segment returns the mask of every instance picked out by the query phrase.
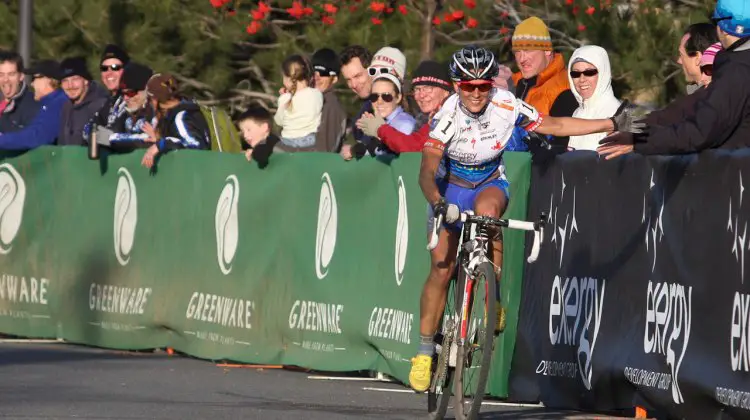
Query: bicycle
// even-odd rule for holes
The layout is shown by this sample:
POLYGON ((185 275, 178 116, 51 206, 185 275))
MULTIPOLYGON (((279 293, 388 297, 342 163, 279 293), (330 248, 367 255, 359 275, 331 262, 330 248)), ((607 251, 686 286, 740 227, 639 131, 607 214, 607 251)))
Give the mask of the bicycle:
MULTIPOLYGON (((460 214, 460 220, 463 224, 460 245, 457 253, 458 275, 451 282, 454 297, 453 302, 447 299, 441 327, 435 341, 437 358, 433 358, 433 373, 428 393, 428 411, 431 419, 443 419, 453 396, 453 406, 457 420, 473 420, 478 417, 489 373, 494 344, 496 317, 496 280, 494 266, 488 255, 488 227, 508 228, 534 232, 534 241, 527 262, 534 263, 539 253, 546 217, 543 212, 537 222, 532 222, 473 215, 472 210, 460 214), (478 372, 477 378, 470 374, 478 372)), ((443 220, 443 214, 439 214, 434 222, 428 250, 434 249, 438 242, 438 230, 443 220)))

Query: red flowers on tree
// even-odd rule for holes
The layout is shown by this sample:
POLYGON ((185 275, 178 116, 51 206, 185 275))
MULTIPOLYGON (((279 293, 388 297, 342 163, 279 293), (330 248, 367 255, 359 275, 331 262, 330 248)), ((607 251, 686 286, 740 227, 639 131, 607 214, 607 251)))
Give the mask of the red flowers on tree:
POLYGON ((407 15, 408 14, 408 10, 406 6, 407 5, 400 5, 398 8, 399 12, 403 15, 407 15))
POLYGON ((325 3, 327 4, 324 4, 323 8, 326 13, 332 14, 336 14, 338 10, 338 8, 334 5, 330 3, 325 3))
POLYGON ((386 7, 385 3, 374 1, 370 3, 370 8, 373 12, 378 13, 384 11, 386 7))
POLYGON ((476 28, 478 25, 478 21, 474 18, 469 18, 466 23, 466 26, 469 28, 476 28))
POLYGON ((222 7, 228 3, 229 3, 230 0, 210 0, 212 7, 217 8, 217 9, 222 7))
POLYGON ((476 6, 476 1, 474 0, 464 0, 463 2, 465 6, 469 9, 474 9, 476 6))

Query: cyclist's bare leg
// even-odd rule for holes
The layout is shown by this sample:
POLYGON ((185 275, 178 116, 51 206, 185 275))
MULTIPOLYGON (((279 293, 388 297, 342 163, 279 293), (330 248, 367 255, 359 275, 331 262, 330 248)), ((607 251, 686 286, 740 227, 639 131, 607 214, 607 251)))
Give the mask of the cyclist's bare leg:
POLYGON ((448 287, 455 265, 455 258, 460 233, 445 229, 441 229, 439 235, 439 241, 437 246, 431 253, 431 259, 430 272, 423 288, 420 303, 420 336, 433 336, 436 331, 445 306, 448 287))

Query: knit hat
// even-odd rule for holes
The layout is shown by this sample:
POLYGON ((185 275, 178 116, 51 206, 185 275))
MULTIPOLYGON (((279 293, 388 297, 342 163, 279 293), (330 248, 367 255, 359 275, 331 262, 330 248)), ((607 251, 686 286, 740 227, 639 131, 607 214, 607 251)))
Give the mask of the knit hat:
POLYGON ((61 79, 63 79, 74 76, 79 76, 87 80, 92 80, 92 76, 88 70, 86 61, 84 57, 79 56, 68 58, 63 60, 60 65, 62 73, 61 79))
POLYGON ((152 97, 156 99, 160 102, 165 102, 177 96, 178 86, 176 79, 171 74, 165 73, 156 73, 151 77, 147 83, 146 88, 149 97, 152 97))
POLYGON ((124 65, 128 63, 130 59, 129 55, 123 49, 116 45, 112 44, 108 44, 105 49, 101 58, 100 63, 108 59, 112 58, 120 60, 124 65))
POLYGON ((702 54, 700 62, 700 66, 702 67, 706 65, 713 65, 715 57, 718 52, 722 50, 722 44, 718 42, 713 44, 706 49, 702 54))
POLYGON ((332 49, 324 48, 315 52, 312 57, 311 62, 314 71, 318 71, 328 76, 335 76, 339 73, 341 65, 338 55, 332 49))
POLYGON ((405 77, 407 62, 405 55, 398 49, 391 47, 383 47, 374 55, 368 70, 371 76, 374 76, 378 73, 377 68, 388 68, 395 71, 396 76, 401 80, 405 77))
POLYGON ((550 34, 547 26, 540 18, 533 16, 523 21, 516 26, 512 38, 512 51, 527 50, 533 50, 552 51, 552 43, 550 34))
POLYGON ((62 74, 59 63, 54 60, 41 60, 30 67, 25 69, 24 73, 32 76, 39 75, 53 79, 58 80, 58 81, 62 79, 62 74))
POLYGON ((432 60, 427 60, 421 62, 415 71, 411 83, 413 87, 422 85, 439 87, 452 93, 453 89, 452 84, 448 68, 448 66, 432 60))
POLYGON ((717 24, 721 30, 730 35, 741 38, 746 37, 750 37, 750 3, 746 0, 718 0, 713 16, 714 20, 718 21, 717 24))
POLYGON ((398 92, 401 93, 402 91, 402 84, 399 78, 394 75, 390 73, 380 73, 373 77, 373 85, 377 80, 381 79, 385 79, 390 81, 395 84, 398 92))
POLYGON ((140 91, 145 90, 149 80, 153 74, 153 70, 147 66, 136 62, 130 62, 125 67, 121 79, 121 89, 124 89, 136 91, 140 91))

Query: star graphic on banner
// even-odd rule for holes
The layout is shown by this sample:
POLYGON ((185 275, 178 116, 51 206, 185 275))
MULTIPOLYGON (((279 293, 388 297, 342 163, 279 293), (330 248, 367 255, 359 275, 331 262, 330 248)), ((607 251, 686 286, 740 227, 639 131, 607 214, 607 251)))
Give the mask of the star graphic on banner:
POLYGON ((566 242, 573 238, 573 232, 578 233, 578 229, 576 215, 576 189, 574 186, 573 197, 572 213, 565 214, 565 219, 563 224, 558 223, 558 211, 563 202, 565 191, 567 187, 563 174, 561 177, 561 191, 559 204, 553 208, 553 204, 554 194, 550 198, 550 206, 548 214, 552 216, 553 229, 551 229, 552 233, 551 242, 556 243, 560 252, 559 265, 561 268, 565 247, 566 242), (570 226, 570 231, 567 230, 570 226))
MULTIPOLYGON (((663 225, 664 199, 664 192, 662 191, 659 207, 659 211, 656 217, 649 211, 648 219, 646 216, 646 196, 644 194, 642 222, 647 224, 647 228, 645 234, 645 242, 647 253, 651 248, 653 252, 652 273, 655 269, 655 265, 657 257, 657 243, 662 241, 664 234, 663 225)), ((649 191, 652 191, 656 185, 654 178, 654 172, 652 169, 651 179, 649 185, 649 191)))
MULTIPOLYGON (((728 231, 734 234, 732 252, 737 260, 740 264, 741 272, 741 280, 744 285, 744 269, 745 245, 747 237, 747 221, 744 222, 744 226, 742 228, 742 233, 740 236, 740 223, 739 218, 743 201, 744 188, 741 171, 739 177, 739 198, 733 224, 732 215, 732 196, 729 197, 729 214, 727 226, 727 231, 728 231)), ((750 244, 747 249, 750 250, 750 244)))

